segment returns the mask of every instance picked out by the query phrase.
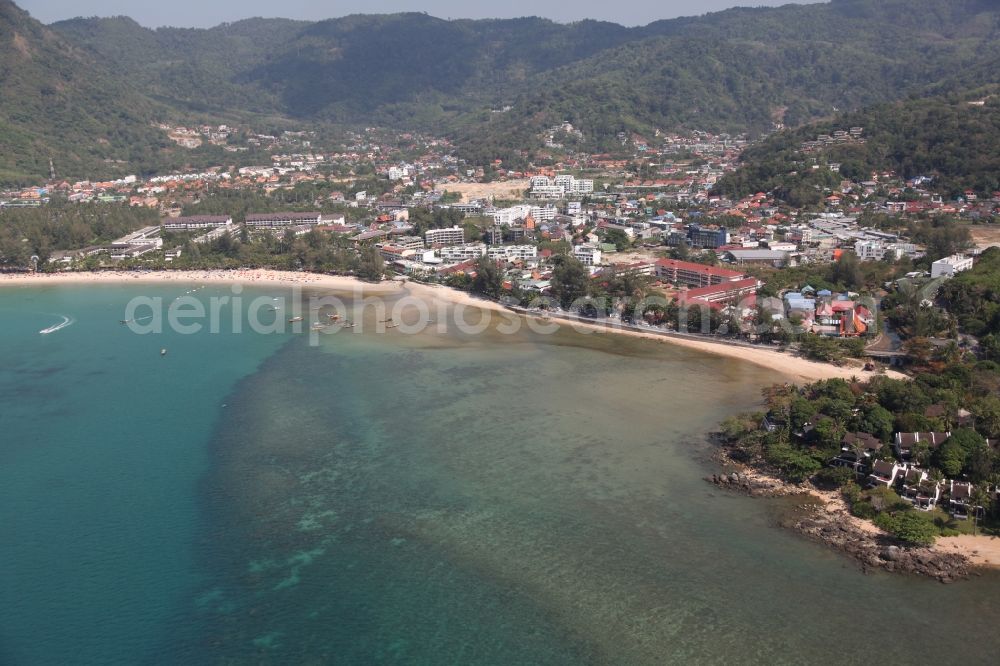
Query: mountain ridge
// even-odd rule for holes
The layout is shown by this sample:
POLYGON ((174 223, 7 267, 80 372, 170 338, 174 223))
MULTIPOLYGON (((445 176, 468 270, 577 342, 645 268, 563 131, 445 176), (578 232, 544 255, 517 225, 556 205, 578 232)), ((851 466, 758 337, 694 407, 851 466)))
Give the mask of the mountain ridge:
MULTIPOLYGON (((464 157, 481 164, 497 158, 522 163, 541 150, 543 129, 567 119, 585 133, 584 148, 614 150, 620 133, 694 129, 759 133, 771 130, 775 121, 794 127, 838 114, 952 87, 982 85, 996 79, 992 63, 1000 58, 1000 15, 996 1, 965 0, 943 3, 926 0, 835 0, 828 3, 765 8, 741 8, 630 27, 595 20, 564 24, 536 17, 450 21, 419 13, 351 16, 315 22, 280 19, 247 19, 210 28, 145 28, 127 17, 75 19, 32 28, 49 34, 76 55, 51 58, 49 70, 35 68, 25 77, 51 87, 61 72, 76 69, 75 81, 98 80, 99 86, 77 85, 96 117, 78 143, 91 156, 69 164, 93 164, 93 157, 139 161, 170 150, 146 131, 154 116, 208 119, 250 115, 284 118, 299 124, 378 125, 435 132, 458 141, 464 157), (148 149, 111 151, 90 145, 84 137, 97 131, 98 119, 113 120, 148 149), (110 101, 128 99, 127 110, 110 101)), ((32 130, 37 147, 59 146, 59 130, 37 114, 26 119, 11 101, 0 102, 0 123, 19 118, 23 131, 32 130)), ((42 162, 25 156, 33 142, 22 142, 15 146, 19 161, 6 172, 43 173, 42 162)), ((8 0, 0 0, 5 23, 29 23, 34 20, 8 0)), ((41 110, 43 91, 20 82, 27 103, 41 110)), ((10 38, 0 47, 13 54, 21 42, 10 38)))

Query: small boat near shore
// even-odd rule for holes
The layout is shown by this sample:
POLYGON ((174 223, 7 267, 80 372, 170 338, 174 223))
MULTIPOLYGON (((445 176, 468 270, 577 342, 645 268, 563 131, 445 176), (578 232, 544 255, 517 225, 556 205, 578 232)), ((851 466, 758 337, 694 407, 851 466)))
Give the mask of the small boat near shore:
POLYGON ((289 318, 288 323, 298 323, 303 321, 303 317, 299 316, 297 317, 289 318))

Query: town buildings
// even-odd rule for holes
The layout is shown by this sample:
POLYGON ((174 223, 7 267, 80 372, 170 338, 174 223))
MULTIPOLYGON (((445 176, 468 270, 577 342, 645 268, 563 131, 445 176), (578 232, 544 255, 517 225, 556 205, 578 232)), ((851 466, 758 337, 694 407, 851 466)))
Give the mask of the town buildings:
POLYGON ((588 243, 575 246, 573 250, 573 256, 585 266, 592 267, 600 265, 602 260, 602 251, 598 245, 588 243))
POLYGON ((538 250, 536 246, 532 245, 497 245, 488 247, 487 256, 491 259, 500 259, 508 261, 522 261, 538 258, 538 250))
POLYGON ((458 263, 470 260, 474 260, 487 255, 487 246, 482 243, 468 243, 470 244, 457 245, 442 247, 440 250, 441 259, 446 262, 458 263))
POLYGON ((255 228, 282 228, 303 225, 319 225, 321 222, 321 214, 317 212, 312 213, 286 212, 280 213, 250 214, 246 216, 245 222, 248 227, 255 228))
POLYGON ((955 274, 972 269, 974 262, 973 258, 965 255, 958 254, 947 257, 934 262, 933 261, 931 275, 932 278, 944 277, 953 277, 955 274))
POLYGON ((172 232, 176 232, 198 230, 232 226, 233 220, 231 216, 217 216, 206 215, 202 216, 195 216, 171 218, 164 218, 161 222, 161 226, 164 231, 172 232))
POLYGON ((657 277, 673 284, 695 288, 742 280, 747 277, 745 273, 725 268, 670 259, 661 259, 656 262, 655 273, 657 277))
POLYGON ((571 175, 558 175, 554 179, 546 176, 536 176, 530 179, 531 188, 530 197, 538 199, 561 199, 576 195, 583 195, 594 191, 594 181, 590 179, 578 179, 571 175))
POLYGON ((458 245, 464 243, 465 239, 465 232, 463 228, 459 226, 452 226, 454 227, 439 229, 430 229, 425 234, 426 245, 431 246, 439 244, 446 245, 458 245))

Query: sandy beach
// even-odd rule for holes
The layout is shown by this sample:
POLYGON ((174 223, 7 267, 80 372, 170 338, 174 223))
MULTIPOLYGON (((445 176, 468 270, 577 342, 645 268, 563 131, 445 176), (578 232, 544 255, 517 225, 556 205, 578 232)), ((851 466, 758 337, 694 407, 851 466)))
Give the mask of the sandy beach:
POLYGON ((133 283, 138 284, 182 283, 189 284, 255 284, 259 285, 315 287, 341 291, 354 291, 360 288, 366 293, 385 293, 399 290, 398 284, 393 282, 367 283, 351 277, 326 275, 302 272, 293 272, 264 269, 245 270, 152 271, 65 272, 50 274, 0 274, 0 286, 34 286, 68 284, 76 285, 133 283))
POLYGON ((981 535, 974 536, 970 535, 961 535, 959 536, 939 538, 933 548, 942 552, 957 552, 967 557, 973 564, 1000 569, 1000 538, 981 535))
MULTIPOLYGON (((403 293, 431 301, 508 313, 508 309, 501 304, 478 298, 468 293, 439 285, 429 285, 405 281, 388 281, 376 284, 364 282, 352 277, 260 269, 244 270, 166 271, 110 271, 86 273, 72 272, 49 274, 0 274, 0 286, 32 286, 62 284, 119 284, 124 283, 147 284, 179 283, 196 284, 236 284, 288 287, 294 286, 343 292, 361 292, 367 295, 386 293, 403 293)), ((751 363, 771 369, 788 380, 808 382, 832 378, 863 378, 867 375, 860 366, 837 366, 816 362, 771 349, 742 347, 724 343, 664 336, 653 331, 647 332, 610 327, 597 323, 549 320, 582 333, 623 335, 651 340, 751 363)), ((889 370, 888 376, 906 378, 901 374, 889 370)))
MULTIPOLYGON (((599 323, 591 323, 580 321, 558 321, 559 324, 582 332, 621 335, 652 340, 660 343, 674 345, 740 360, 769 368, 793 380, 813 381, 832 378, 862 378, 872 373, 865 373, 862 367, 840 367, 808 360, 775 350, 763 348, 750 348, 723 343, 665 336, 652 331, 646 332, 606 326, 599 323)), ((441 286, 408 283, 407 287, 411 294, 481 308, 509 312, 505 307, 497 303, 477 298, 467 293, 441 286)), ((889 371, 888 376, 905 380, 901 373, 889 371)))

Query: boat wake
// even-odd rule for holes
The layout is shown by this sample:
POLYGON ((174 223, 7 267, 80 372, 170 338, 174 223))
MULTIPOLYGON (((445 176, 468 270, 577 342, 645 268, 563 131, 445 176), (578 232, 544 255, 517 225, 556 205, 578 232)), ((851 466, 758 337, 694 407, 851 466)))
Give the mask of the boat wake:
POLYGON ((63 321, 57 324, 39 331, 40 335, 48 335, 59 331, 72 325, 76 321, 72 317, 62 316, 63 321))

